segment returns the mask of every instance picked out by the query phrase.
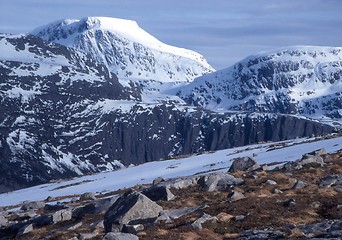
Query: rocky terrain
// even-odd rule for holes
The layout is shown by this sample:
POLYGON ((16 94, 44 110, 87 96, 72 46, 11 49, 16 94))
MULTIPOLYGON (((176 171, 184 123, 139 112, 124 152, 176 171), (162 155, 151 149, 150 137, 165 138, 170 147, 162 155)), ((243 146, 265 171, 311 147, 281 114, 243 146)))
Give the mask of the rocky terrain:
MULTIPOLYGON (((45 201, 28 202, 15 206, 2 207, 0 215, 0 239, 81 239, 276 239, 340 239, 342 234, 342 150, 327 154, 323 148, 303 155, 298 161, 281 163, 275 159, 269 165, 260 165, 251 157, 235 158, 229 169, 222 172, 207 172, 185 177, 167 179, 157 178, 150 184, 141 185, 104 194, 89 193, 55 198, 48 197, 45 201)), ((279 146, 274 145, 274 149, 285 146, 279 143, 279 146)))

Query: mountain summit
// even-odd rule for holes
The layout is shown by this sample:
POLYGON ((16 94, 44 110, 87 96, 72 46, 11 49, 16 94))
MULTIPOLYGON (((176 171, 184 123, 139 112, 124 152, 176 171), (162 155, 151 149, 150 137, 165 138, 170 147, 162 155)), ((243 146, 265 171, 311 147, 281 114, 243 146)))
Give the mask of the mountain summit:
POLYGON ((178 81, 187 82, 191 81, 197 77, 214 70, 206 61, 203 56, 193 51, 168 45, 163 43, 139 27, 135 21, 105 17, 89 17, 79 20, 63 20, 54 22, 38 28, 30 33, 46 40, 51 41, 91 54, 93 58, 104 64, 114 73, 120 78, 157 80, 163 82, 174 82, 178 81))

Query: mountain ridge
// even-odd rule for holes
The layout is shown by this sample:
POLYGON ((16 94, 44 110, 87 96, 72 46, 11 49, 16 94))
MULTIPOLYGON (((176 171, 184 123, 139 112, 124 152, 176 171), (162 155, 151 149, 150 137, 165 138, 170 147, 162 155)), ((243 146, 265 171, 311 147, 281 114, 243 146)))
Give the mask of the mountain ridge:
POLYGON ((87 17, 80 20, 62 20, 37 28, 30 33, 46 40, 51 41, 89 53, 96 59, 104 64, 120 78, 151 79, 161 81, 192 81, 194 77, 210 72, 214 70, 206 61, 203 56, 193 51, 168 45, 161 42, 140 28, 135 21, 114 18, 100 17, 87 17))
POLYGON ((341 99, 342 85, 341 81, 342 73, 341 67, 342 61, 342 48, 334 47, 318 47, 310 46, 300 47, 296 46, 250 56, 228 68, 197 78, 191 83, 179 90, 177 94, 191 104, 204 107, 216 111, 223 110, 234 111, 279 112, 285 114, 298 114, 319 120, 321 117, 341 125, 341 99), (321 114, 316 110, 322 109, 321 114))

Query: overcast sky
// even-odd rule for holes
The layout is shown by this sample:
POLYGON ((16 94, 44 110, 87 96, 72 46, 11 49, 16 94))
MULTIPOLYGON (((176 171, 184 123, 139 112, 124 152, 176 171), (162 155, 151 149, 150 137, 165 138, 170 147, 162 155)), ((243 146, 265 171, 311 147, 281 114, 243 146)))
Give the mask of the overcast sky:
POLYGON ((0 32, 9 33, 23 33, 28 32, 39 26, 44 25, 52 21, 69 18, 78 19, 88 16, 102 16, 122 18, 135 20, 145 30, 165 43, 194 50, 202 54, 214 68, 219 69, 227 67, 249 55, 264 51, 292 45, 309 45, 342 46, 342 0, 206 0, 175 0, 171 1, 155 0, 0 0, 0 32))

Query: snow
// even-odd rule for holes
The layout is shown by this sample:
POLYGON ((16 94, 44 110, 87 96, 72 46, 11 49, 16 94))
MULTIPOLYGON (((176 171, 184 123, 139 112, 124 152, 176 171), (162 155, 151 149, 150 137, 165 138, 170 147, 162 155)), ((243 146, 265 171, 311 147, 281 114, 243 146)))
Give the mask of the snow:
POLYGON ((45 184, 12 192, 5 193, 0 195, 0 206, 15 205, 25 201, 43 200, 49 196, 53 197, 80 194, 87 192, 99 192, 103 193, 133 186, 139 184, 151 183, 157 177, 169 178, 192 175, 210 171, 227 171, 231 164, 233 159, 237 157, 251 156, 258 161, 259 164, 268 164, 273 162, 290 161, 294 161, 298 159, 304 154, 324 147, 328 153, 334 153, 342 148, 342 137, 338 137, 330 139, 317 141, 312 141, 315 139, 300 139, 280 142, 283 144, 286 143, 288 147, 280 148, 275 148, 273 143, 259 144, 217 151, 213 153, 208 153, 184 158, 146 163, 141 165, 126 168, 118 171, 102 173, 89 176, 85 176, 68 181, 63 181, 45 184), (78 185, 72 186, 70 185, 78 183, 78 185))
POLYGON ((117 74, 119 78, 126 79, 152 79, 164 82, 169 82, 182 81, 187 82, 191 81, 196 77, 214 70, 199 53, 187 49, 171 46, 163 43, 139 27, 135 21, 114 18, 102 17, 89 17, 79 20, 65 20, 54 22, 36 29, 30 33, 36 35, 46 40, 50 40, 69 47, 77 49, 83 52, 91 54, 94 58, 108 67, 110 71, 117 74))
MULTIPOLYGON (((172 89, 182 98, 190 98, 197 102, 197 104, 211 110, 218 112, 222 112, 238 110, 268 112, 274 112, 279 109, 274 109, 273 102, 280 105, 285 104, 293 112, 282 112, 291 114, 298 113, 307 117, 319 120, 330 116, 330 125, 342 123, 341 119, 333 119, 331 116, 337 116, 328 109, 324 109, 324 106, 332 105, 328 102, 329 98, 337 102, 342 92, 341 70, 342 62, 342 47, 294 46, 277 50, 260 53, 246 58, 232 66, 197 78, 192 82, 187 85, 177 89, 172 89), (288 99, 297 107, 294 109, 287 104, 288 99), (263 71, 261 77, 260 79, 260 71, 263 71), (271 73, 267 73, 269 68, 271 73)), ((334 106, 338 107, 338 102, 334 106)))

